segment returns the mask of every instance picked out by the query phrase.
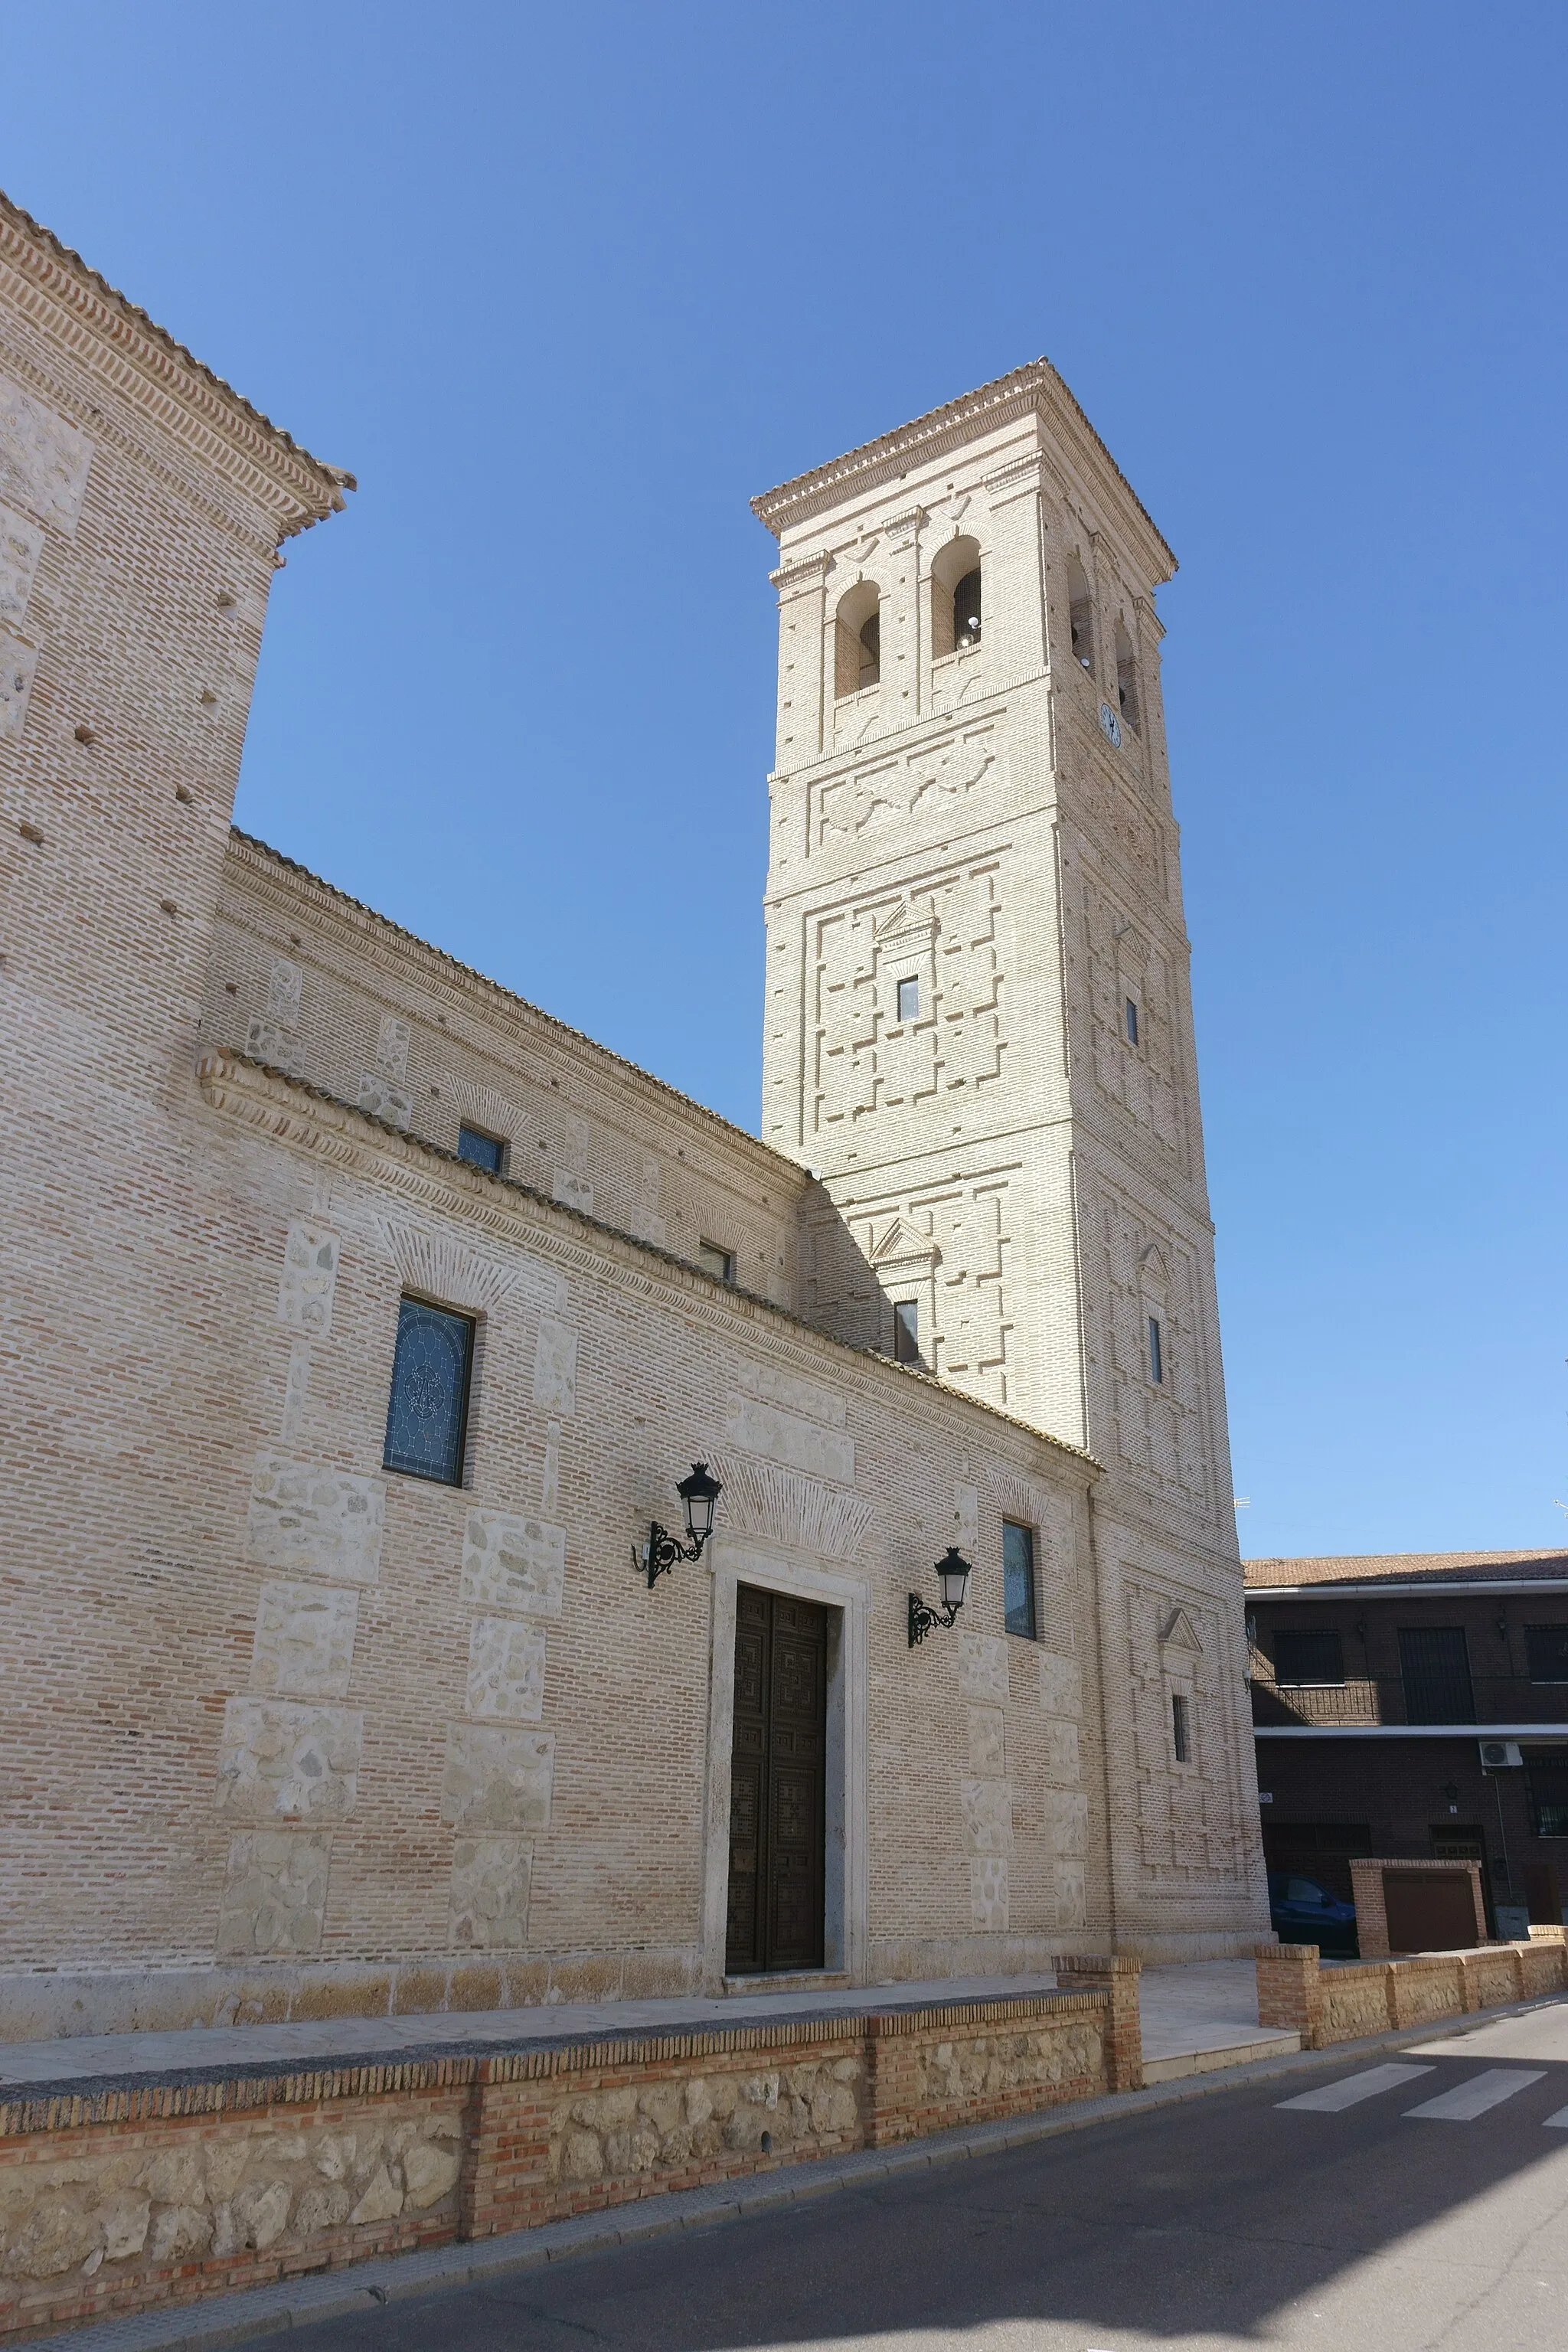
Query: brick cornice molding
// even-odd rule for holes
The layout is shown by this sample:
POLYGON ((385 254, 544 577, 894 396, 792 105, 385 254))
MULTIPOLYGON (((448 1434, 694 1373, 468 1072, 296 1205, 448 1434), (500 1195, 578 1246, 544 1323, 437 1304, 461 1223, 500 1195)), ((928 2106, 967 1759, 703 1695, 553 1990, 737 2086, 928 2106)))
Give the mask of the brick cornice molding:
POLYGON ((292 535, 344 506, 343 492, 355 487, 353 476, 310 455, 19 207, 0 194, 0 261, 15 273, 16 307, 207 464, 228 476, 278 518, 279 539, 292 535))
POLYGON ((1048 360, 1042 357, 752 499, 752 509, 776 536, 907 471, 910 465, 943 457, 984 433, 1034 414, 1043 416, 1095 488, 1121 510, 1124 525, 1139 544, 1147 575, 1155 582, 1170 577, 1177 568, 1175 557, 1067 384, 1048 360))
POLYGON ((951 1443, 955 1412, 982 1432, 988 1443, 1017 1451, 1022 1466, 1040 1472, 1042 1453, 1079 1487, 1104 1475, 1094 1456, 951 1386, 869 1350, 853 1349, 773 1303, 708 1275, 703 1269, 510 1178, 493 1173, 233 1049, 208 1049, 196 1059, 195 1082, 207 1107, 254 1132, 376 1183, 415 1208, 471 1218, 489 1236, 590 1280, 605 1278, 734 1339, 738 1323, 762 1327, 772 1358, 820 1381, 830 1363, 831 1376, 875 1409, 893 1401, 951 1443))

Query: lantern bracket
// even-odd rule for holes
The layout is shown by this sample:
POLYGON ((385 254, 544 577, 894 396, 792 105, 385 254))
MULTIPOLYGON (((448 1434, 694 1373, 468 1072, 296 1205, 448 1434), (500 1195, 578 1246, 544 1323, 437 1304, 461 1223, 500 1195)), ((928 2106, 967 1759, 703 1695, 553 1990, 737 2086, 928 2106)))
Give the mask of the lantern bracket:
POLYGON ((952 1628, 964 1601, 972 1567, 952 1546, 942 1560, 937 1563, 936 1572, 940 1580, 945 1606, 939 1610, 927 1605, 920 1594, 912 1591, 908 1595, 908 1638, 910 1648, 918 1645, 933 1628, 952 1628))

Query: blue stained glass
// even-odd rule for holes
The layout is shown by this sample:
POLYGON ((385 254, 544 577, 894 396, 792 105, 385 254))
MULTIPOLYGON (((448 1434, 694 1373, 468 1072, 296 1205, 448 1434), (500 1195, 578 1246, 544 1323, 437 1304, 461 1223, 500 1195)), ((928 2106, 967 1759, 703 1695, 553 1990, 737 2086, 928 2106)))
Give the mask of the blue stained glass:
POLYGON ((502 1140, 463 1124, 459 1129, 458 1153, 460 1158, 493 1172, 501 1173, 504 1148, 502 1140))
POLYGON ((1005 1622, 1007 1633, 1033 1640, 1037 1636, 1033 1530, 1028 1527, 1009 1521, 1004 1521, 1004 1543, 1005 1622))
POLYGON ((470 1320, 407 1297, 401 1301, 384 1458, 385 1467, 447 1484, 461 1484, 474 1328, 470 1320))

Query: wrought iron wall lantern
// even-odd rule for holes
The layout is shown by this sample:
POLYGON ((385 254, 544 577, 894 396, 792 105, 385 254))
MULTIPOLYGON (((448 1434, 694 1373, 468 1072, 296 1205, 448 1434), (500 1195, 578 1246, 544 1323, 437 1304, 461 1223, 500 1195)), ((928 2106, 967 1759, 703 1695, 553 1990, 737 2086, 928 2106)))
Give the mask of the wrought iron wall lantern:
POLYGON ((909 1593, 909 1646, 916 1646, 933 1627, 951 1628, 964 1600, 972 1568, 954 1547, 950 1547, 942 1559, 936 1564, 935 1570, 940 1581, 943 1608, 942 1613, 929 1607, 917 1592, 909 1593))
POLYGON ((682 1500, 689 1543, 684 1546, 656 1520, 651 1523, 647 1540, 641 1548, 634 1548, 634 1564, 646 1570, 649 1588, 678 1562, 698 1560, 712 1531, 715 1504, 722 1490, 721 1483, 711 1476, 705 1463, 694 1462, 690 1475, 677 1484, 677 1491, 682 1500))

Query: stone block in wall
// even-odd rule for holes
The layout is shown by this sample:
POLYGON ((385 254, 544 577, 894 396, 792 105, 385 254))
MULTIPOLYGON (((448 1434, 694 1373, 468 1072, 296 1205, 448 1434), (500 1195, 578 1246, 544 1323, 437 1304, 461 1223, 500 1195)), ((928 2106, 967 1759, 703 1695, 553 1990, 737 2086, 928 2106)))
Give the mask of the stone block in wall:
POLYGON ((378 1577, 384 1514, 384 1483, 379 1479, 264 1454, 258 1457, 247 1516, 247 1543, 251 1558, 267 1568, 317 1570, 352 1583, 373 1584, 378 1577))
POLYGON ((537 1334, 533 1382, 533 1400, 538 1410, 564 1419, 574 1415, 576 1406, 577 1340, 576 1331, 552 1317, 542 1315, 537 1334))
POLYGON ((309 1956, 320 1952, 325 1908, 331 1840, 325 1833, 303 1831, 257 1831, 240 1833, 231 1843, 218 1921, 216 1949, 219 1958, 309 1956))
POLYGON ((0 504, 0 622, 11 627, 19 625, 24 618, 43 541, 42 530, 9 508, 0 504))
POLYGON ((264 1584, 259 1597, 250 1677, 253 1694, 318 1699, 340 1699, 347 1696, 357 1622, 358 1590, 271 1580, 264 1584))
POLYGON ((31 688, 39 651, 13 636, 0 633, 0 739, 18 740, 23 733, 31 688))
POLYGON ((409 1021, 389 1013, 383 1015, 379 1028, 376 1059, 378 1069, 401 1084, 406 1080, 412 1033, 409 1021))
POLYGON ((1059 1780, 1075 1782, 1080 1778, 1080 1749, 1079 1726, 1074 1722, 1050 1718, 1046 1724, 1046 1764, 1047 1771, 1059 1780))
POLYGON ((1077 1719, 1082 1715, 1081 1671, 1076 1658, 1043 1652, 1038 1656, 1040 1702, 1043 1713, 1047 1717, 1077 1719))
POLYGON ((725 1429, 727 1440, 740 1450, 802 1472, 848 1486, 855 1481, 855 1445, 846 1430, 827 1427, 768 1402, 736 1391, 728 1400, 725 1429))
POLYGON ((958 1634, 957 1665, 959 1692, 964 1698, 1003 1706, 1009 1696, 1009 1669, 1005 1639, 963 1631, 958 1634))
POLYGON ((1043 1833, 1047 1851, 1057 1857, 1084 1857, 1088 1851, 1088 1797, 1082 1792, 1047 1789, 1041 1794, 1043 1833))
POLYGON ((1081 1928, 1087 1922, 1087 1874, 1084 1861, 1058 1858, 1053 1866, 1055 1887, 1055 1926, 1058 1928, 1081 1928))
POLYGON ((1005 1856, 974 1856, 970 1861, 972 1916, 973 1925, 977 1929, 989 1932, 1006 1932, 1010 1922, 1009 1866, 1005 1856))
POLYGON ((594 1213, 594 1186, 586 1177, 566 1170, 555 1170, 552 1174, 552 1195, 553 1199, 587 1215, 594 1213))
POLYGON ((468 1830, 526 1831, 548 1828, 551 1812, 553 1752, 552 1735, 466 1724, 449 1726, 442 1798, 442 1819, 468 1830))
POLYGON ((277 1314, 279 1324, 319 1338, 330 1334, 341 1244, 337 1235, 318 1226, 298 1222, 289 1224, 286 1240, 283 1273, 280 1277, 277 1314))
POLYGON ((268 1018, 285 1030, 294 1027, 300 1019, 302 991, 302 967, 287 958, 277 957, 270 966, 267 1010, 268 1018))
POLYGON ((0 496, 69 534, 74 532, 83 500, 93 444, 63 417, 8 377, 0 377, 0 496))
POLYGON ((966 1709, 970 1769, 975 1777, 1004 1778, 1006 1772, 1005 1729, 1005 1716, 999 1707, 971 1704, 966 1709))
POLYGON ((363 1741, 363 1716, 356 1710, 259 1697, 236 1696, 226 1701, 216 1800, 219 1811, 233 1819, 258 1822, 290 1820, 331 1821, 346 1817, 354 1808, 363 1741))
POLYGON ((526 1942, 531 1854, 517 1835, 458 1836, 454 1847, 449 1910, 449 1943, 457 1949, 520 1949, 526 1942))
POLYGON ((475 1510, 468 1513, 465 1531, 461 1587, 463 1601, 473 1608, 507 1610, 525 1614, 556 1616, 561 1613, 563 1584, 565 1533, 561 1527, 489 1510, 475 1510))
POLYGON ((1004 1780, 964 1779, 961 1782, 964 1848, 971 1854, 990 1855, 1011 1854, 1014 1843, 1011 1784, 1004 1780))
POLYGON ((303 1050, 280 1024, 257 1015, 248 1022, 244 1051, 257 1060, 296 1078, 304 1077, 306 1066, 303 1050))
POLYGON ((472 1717, 538 1721, 542 1716, 546 1644, 544 1634, 535 1627, 509 1619, 480 1616, 471 1624, 467 1686, 467 1712, 472 1717))
POLYGON ((399 1129, 407 1129, 412 1118, 412 1098, 406 1090, 383 1074, 366 1073, 362 1076, 357 1097, 357 1107, 368 1115, 399 1129))

